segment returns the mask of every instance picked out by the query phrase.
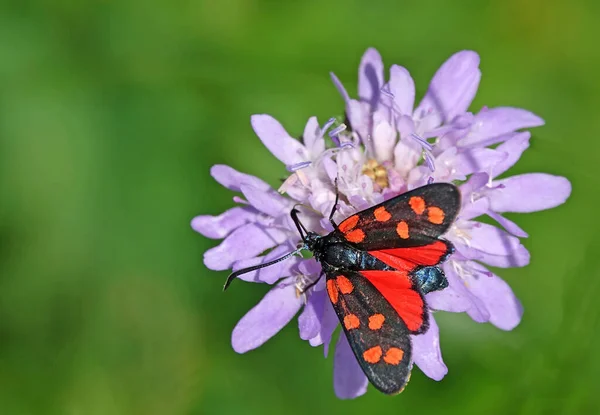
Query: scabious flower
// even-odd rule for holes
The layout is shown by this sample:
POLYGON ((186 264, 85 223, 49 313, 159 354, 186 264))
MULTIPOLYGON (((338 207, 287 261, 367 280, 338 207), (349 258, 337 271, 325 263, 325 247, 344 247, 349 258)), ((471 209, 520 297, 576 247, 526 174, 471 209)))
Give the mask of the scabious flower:
MULTIPOLYGON (((334 220, 338 223, 349 215, 409 190, 435 181, 461 183, 462 206, 458 219, 445 236, 454 243, 456 251, 443 266, 450 286, 426 295, 430 309, 466 313, 477 322, 489 322, 503 330, 511 330, 519 323, 523 312, 519 302, 508 285, 483 264, 501 268, 526 266, 529 262, 529 253, 519 240, 528 236, 517 224, 502 216, 506 212, 531 212, 552 208, 565 202, 572 190, 569 181, 561 177, 536 172, 497 179, 516 163, 529 144, 530 133, 521 129, 543 125, 543 120, 529 111, 512 107, 483 108, 477 113, 467 112, 480 82, 479 56, 471 51, 461 51, 450 57, 435 74, 425 96, 415 108, 415 86, 409 72, 401 66, 393 65, 386 83, 382 59, 376 49, 368 49, 362 58, 359 69, 358 99, 352 99, 336 76, 331 76, 345 103, 346 125, 331 119, 321 127, 315 116, 308 120, 301 140, 293 139, 280 123, 268 115, 253 115, 251 121, 252 127, 262 142, 290 173, 278 192, 263 181, 222 165, 213 166, 210 173, 220 184, 243 195, 234 197, 237 206, 217 216, 200 215, 192 220, 192 227, 206 237, 223 240, 220 245, 207 251, 203 259, 207 267, 214 270, 239 269, 268 262, 296 249, 300 237, 289 214, 295 204, 311 207, 302 211, 302 219, 307 228, 323 235, 333 230, 327 218, 335 200, 335 181, 337 177, 340 199, 334 220), (494 226, 475 220, 483 215, 491 217, 499 226, 494 226)), ((323 345, 326 356, 338 319, 326 295, 320 265, 313 260, 295 256, 277 264, 242 275, 243 280, 275 285, 258 304, 243 317, 232 331, 232 346, 240 354, 260 346, 291 321, 301 309, 298 319, 300 337, 314 346, 323 345)), ((367 381, 354 356, 344 335, 339 335, 334 354, 334 389, 339 398, 353 398, 366 393, 367 381)), ((440 352, 439 331, 434 318, 430 314, 430 328, 425 334, 412 337, 414 363, 430 378, 440 380, 448 373, 440 352)))

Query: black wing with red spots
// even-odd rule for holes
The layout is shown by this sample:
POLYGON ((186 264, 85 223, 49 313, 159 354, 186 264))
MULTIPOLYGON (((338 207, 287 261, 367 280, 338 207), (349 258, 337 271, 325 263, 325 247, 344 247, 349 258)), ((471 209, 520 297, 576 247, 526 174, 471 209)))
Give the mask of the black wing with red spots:
POLYGON ((412 349, 410 333, 425 330, 427 326, 427 316, 425 303, 421 294, 414 286, 407 274, 390 271, 362 271, 336 270, 330 267, 326 272, 328 295, 339 318, 345 334, 361 368, 371 383, 379 390, 387 394, 395 394, 402 391, 409 379, 412 366, 412 349), (390 289, 394 290, 393 297, 398 299, 395 305, 387 301, 377 287, 386 277, 387 281, 384 285, 390 289))
POLYGON ((432 243, 441 235, 446 232, 455 219, 460 209, 460 193, 457 187, 448 183, 434 183, 415 189, 355 214, 342 221, 335 232, 339 232, 347 241, 360 249, 369 251, 376 250, 422 246, 432 243))

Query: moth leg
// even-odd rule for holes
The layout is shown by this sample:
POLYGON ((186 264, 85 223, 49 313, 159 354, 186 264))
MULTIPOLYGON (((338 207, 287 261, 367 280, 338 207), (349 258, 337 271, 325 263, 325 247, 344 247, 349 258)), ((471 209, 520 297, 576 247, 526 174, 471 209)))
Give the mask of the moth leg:
MULTIPOLYGON (((322 272, 316 280, 305 286, 299 287, 297 284, 296 291, 298 296, 302 295, 305 296, 306 294, 310 289, 316 285, 325 274, 322 272)), ((305 297, 305 301, 306 301, 306 297, 305 297)))

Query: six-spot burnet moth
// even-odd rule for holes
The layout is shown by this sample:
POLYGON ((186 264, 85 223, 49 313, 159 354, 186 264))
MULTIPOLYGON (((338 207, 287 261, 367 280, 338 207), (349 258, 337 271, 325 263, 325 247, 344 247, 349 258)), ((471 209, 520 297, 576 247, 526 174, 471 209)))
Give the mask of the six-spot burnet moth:
MULTIPOLYGON (((239 275, 282 261, 304 249, 310 250, 321 265, 326 279, 326 290, 350 345, 364 373, 377 389, 387 394, 395 394, 402 391, 409 379, 412 366, 412 348, 410 336, 427 332, 429 311, 423 295, 449 286, 445 276, 439 265, 455 250, 450 242, 440 238, 449 228, 457 216, 460 206, 460 194, 457 187, 448 183, 433 183, 410 191, 348 217, 338 225, 332 220, 337 206, 337 197, 329 218, 335 230, 324 236, 308 231, 301 222, 296 209, 291 210, 292 218, 304 242, 298 249, 274 261, 236 271, 228 277, 224 289, 239 275)), ((309 290, 314 283, 304 289, 309 290)))

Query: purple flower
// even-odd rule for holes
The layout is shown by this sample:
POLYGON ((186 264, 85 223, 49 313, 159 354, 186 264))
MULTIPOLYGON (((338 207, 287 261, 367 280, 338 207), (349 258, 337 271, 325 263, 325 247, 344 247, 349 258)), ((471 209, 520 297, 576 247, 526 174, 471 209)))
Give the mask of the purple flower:
MULTIPOLYGON (((337 177, 340 199, 334 220, 338 223, 351 214, 416 187, 435 181, 461 183, 462 207, 459 217, 445 236, 454 243, 456 251, 443 265, 449 285, 446 289, 429 293, 426 298, 431 309, 466 313, 477 322, 489 322, 504 330, 511 330, 521 321, 522 307, 508 285, 484 266, 507 267, 526 266, 530 255, 518 239, 528 236, 517 224, 501 215, 505 212, 532 212, 551 208, 564 203, 570 194, 571 186, 566 178, 540 173, 525 174, 497 179, 518 161, 529 145, 530 133, 521 129, 543 125, 543 120, 527 110, 507 107, 484 108, 475 114, 467 111, 476 93, 481 75, 478 54, 465 50, 451 56, 434 75, 426 95, 416 107, 414 82, 405 68, 393 64, 386 83, 383 63, 377 50, 369 49, 362 58, 359 70, 358 99, 351 99, 340 81, 332 73, 332 80, 344 99, 349 127, 330 119, 321 128, 315 116, 308 120, 301 141, 290 136, 281 124, 269 115, 254 115, 251 120, 254 131, 274 156, 284 163, 290 174, 277 192, 258 178, 240 173, 227 166, 214 166, 211 171, 214 178, 224 186, 243 195, 234 197, 237 206, 218 216, 197 216, 191 226, 206 237, 223 240, 220 245, 207 251, 203 259, 207 267, 214 270, 239 269, 268 262, 294 250, 301 239, 288 213, 297 202, 310 206, 314 212, 302 216, 307 229, 323 235, 333 230, 327 218, 335 200, 334 182, 337 177), (490 216, 499 226, 493 226, 475 220, 482 215, 490 216)), ((299 336, 314 346, 323 345, 326 356, 338 319, 326 295, 320 267, 314 260, 294 256, 285 261, 242 275, 241 279, 274 285, 264 298, 239 321, 232 334, 232 347, 240 354, 260 346, 298 314, 299 336)), ((366 392, 367 382, 345 338, 342 334, 336 343, 334 357, 334 389, 339 398, 354 398, 366 392)), ((448 373, 440 352, 439 331, 434 318, 430 314, 430 328, 424 335, 412 336, 414 363, 430 378, 440 380, 448 373)))

